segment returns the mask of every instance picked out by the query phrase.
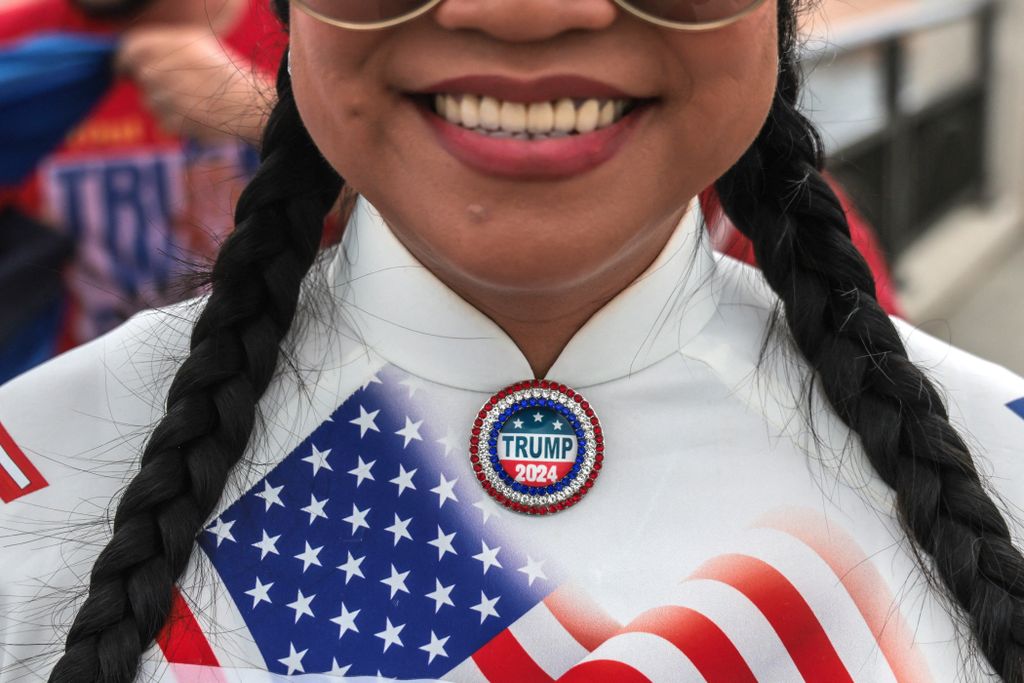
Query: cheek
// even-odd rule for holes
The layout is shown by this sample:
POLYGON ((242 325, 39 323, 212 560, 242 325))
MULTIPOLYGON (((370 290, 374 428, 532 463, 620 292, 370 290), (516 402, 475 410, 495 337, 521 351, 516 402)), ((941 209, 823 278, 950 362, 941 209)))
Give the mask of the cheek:
POLYGON ((706 34, 668 35, 681 82, 676 103, 680 113, 678 119, 678 152, 694 159, 700 159, 705 173, 717 179, 736 162, 758 135, 769 112, 776 88, 778 66, 777 39, 774 3, 766 3, 758 13, 731 27, 706 34))
POLYGON ((343 32, 315 21, 299 12, 293 12, 291 31, 291 57, 293 91, 301 117, 315 144, 328 161, 349 183, 358 187, 360 172, 372 168, 372 164, 358 163, 379 146, 387 119, 385 112, 391 99, 376 71, 374 56, 378 51, 379 38, 371 32, 361 33, 343 32))

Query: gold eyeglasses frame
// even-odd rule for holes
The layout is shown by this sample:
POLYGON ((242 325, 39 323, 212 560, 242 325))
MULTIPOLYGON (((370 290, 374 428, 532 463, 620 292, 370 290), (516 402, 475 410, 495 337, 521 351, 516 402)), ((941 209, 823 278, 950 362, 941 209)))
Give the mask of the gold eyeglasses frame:
MULTIPOLYGON (((613 0, 621 9, 643 20, 663 28, 675 30, 696 32, 713 31, 735 23, 752 13, 764 4, 768 0, 755 0, 752 4, 735 15, 719 20, 698 23, 676 22, 657 17, 631 5, 627 0, 613 0)), ((347 22, 324 14, 310 7, 306 0, 291 0, 302 12, 326 24, 349 30, 366 31, 390 28, 416 18, 428 12, 444 0, 427 0, 425 4, 411 12, 390 19, 374 22, 347 22)))

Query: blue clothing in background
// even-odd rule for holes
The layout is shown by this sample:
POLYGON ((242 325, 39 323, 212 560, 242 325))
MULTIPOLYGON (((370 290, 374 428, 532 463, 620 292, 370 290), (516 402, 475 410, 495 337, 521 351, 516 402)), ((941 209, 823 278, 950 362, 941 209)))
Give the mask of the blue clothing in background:
POLYGON ((35 36, 0 48, 0 185, 13 185, 22 181, 45 155, 57 147, 65 138, 68 132, 85 117, 107 91, 113 80, 112 62, 116 44, 116 38, 67 33, 54 33, 35 36))

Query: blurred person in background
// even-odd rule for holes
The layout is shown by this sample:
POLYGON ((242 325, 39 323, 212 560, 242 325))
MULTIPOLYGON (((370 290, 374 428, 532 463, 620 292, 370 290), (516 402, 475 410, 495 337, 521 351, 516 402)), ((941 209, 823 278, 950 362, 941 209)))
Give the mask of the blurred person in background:
POLYGON ((73 256, 65 274, 66 296, 21 324, 20 336, 7 329, 0 341, 0 380, 6 379, 57 353, 112 329, 140 309, 171 302, 188 294, 179 277, 194 263, 203 264, 232 225, 233 202, 259 161, 253 149, 270 105, 267 92, 284 43, 280 27, 263 0, 21 0, 0 8, 0 48, 48 34, 82 34, 113 37, 116 43, 113 84, 89 113, 28 177, 13 186, 0 186, 0 209, 55 229, 73 244, 73 256))

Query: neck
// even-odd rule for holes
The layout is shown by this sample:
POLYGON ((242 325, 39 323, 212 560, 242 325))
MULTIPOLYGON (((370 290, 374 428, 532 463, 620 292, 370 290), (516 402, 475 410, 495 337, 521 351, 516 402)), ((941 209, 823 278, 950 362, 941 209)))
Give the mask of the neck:
POLYGON ((602 269, 579 282, 557 291, 511 291, 505 288, 485 288, 476 283, 461 282, 445 273, 434 272, 445 284, 502 328, 517 345, 529 363, 537 379, 545 377, 568 343, 589 319, 643 274, 659 255, 682 217, 684 210, 656 228, 645 232, 643 239, 637 241, 633 248, 620 253, 602 269))
POLYGON ((579 294, 553 295, 545 297, 506 297, 500 300, 489 297, 475 298, 469 295, 462 295, 469 303, 489 317, 503 329, 522 351, 537 378, 544 378, 567 344, 591 316, 610 301, 617 292, 606 293, 596 298, 593 291, 588 291, 586 301, 579 294), (565 305, 571 301, 577 301, 578 305, 565 305))

